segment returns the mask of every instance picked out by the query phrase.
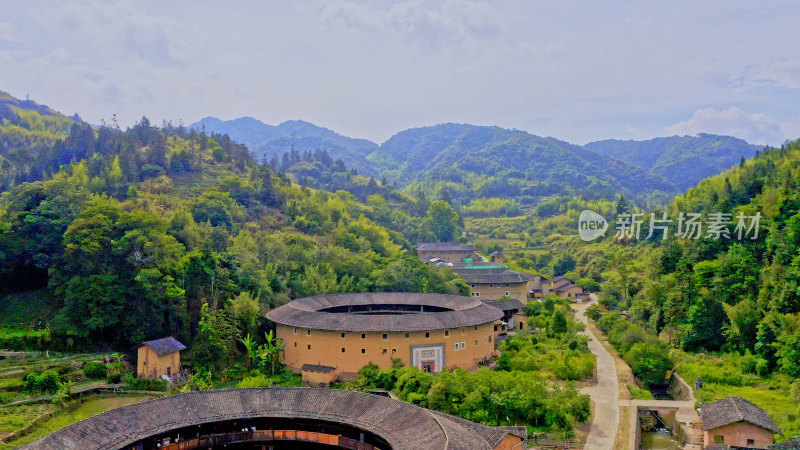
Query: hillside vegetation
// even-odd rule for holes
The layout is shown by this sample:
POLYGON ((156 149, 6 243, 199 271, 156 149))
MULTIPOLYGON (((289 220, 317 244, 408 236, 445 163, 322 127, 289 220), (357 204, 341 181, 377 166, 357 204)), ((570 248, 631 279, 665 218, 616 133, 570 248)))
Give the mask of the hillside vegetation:
POLYGON ((702 179, 713 176, 738 164, 742 158, 749 159, 764 147, 750 144, 741 139, 725 136, 702 134, 695 136, 677 136, 658 138, 642 141, 605 140, 588 143, 583 147, 632 164, 653 174, 665 177, 681 192, 695 186, 702 179))
POLYGON ((298 187, 252 159, 247 149, 224 135, 204 135, 178 127, 156 128, 144 119, 126 132, 106 126, 75 136, 76 124, 64 140, 56 140, 41 159, 70 157, 52 177, 42 173, 41 180, 20 184, 2 195, 0 210, 0 283, 9 303, 24 291, 45 291, 51 314, 38 315, 36 326, 65 339, 66 345, 87 345, 123 348, 146 339, 172 335, 189 343, 198 339, 201 311, 206 304, 210 318, 220 327, 206 356, 209 365, 221 366, 229 356, 236 355, 236 343, 240 336, 264 326, 263 311, 294 298, 324 293, 374 291, 420 291, 468 294, 469 288, 453 274, 429 268, 409 252, 410 243, 399 230, 416 223, 416 234, 430 233, 425 218, 391 210, 380 196, 370 198, 371 205, 363 204, 345 190, 336 194, 298 187))
POLYGON ((707 135, 660 138, 643 141, 627 141, 611 140, 594 142, 581 147, 557 139, 539 137, 523 131, 452 123, 401 131, 380 145, 364 140, 352 139, 302 121, 289 121, 276 126, 268 125, 248 117, 227 121, 209 117, 189 127, 226 133, 249 146, 259 158, 265 157, 274 169, 279 165, 289 173, 301 175, 305 167, 286 163, 281 157, 294 149, 302 154, 324 151, 332 158, 364 175, 385 180, 413 195, 437 196, 446 191, 455 205, 467 207, 465 214, 483 217, 494 215, 514 216, 553 196, 564 196, 610 200, 621 194, 639 206, 665 206, 674 195, 738 163, 742 157, 750 159, 760 147, 726 136, 707 135))

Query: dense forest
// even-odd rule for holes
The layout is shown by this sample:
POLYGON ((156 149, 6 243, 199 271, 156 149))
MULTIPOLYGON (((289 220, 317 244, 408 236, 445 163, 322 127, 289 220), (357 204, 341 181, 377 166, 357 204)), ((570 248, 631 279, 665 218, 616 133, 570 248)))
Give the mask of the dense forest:
POLYGON ((695 186, 701 180, 713 176, 738 164, 741 158, 751 159, 763 146, 752 145, 739 138, 701 133, 696 136, 681 136, 663 137, 642 141, 607 140, 588 143, 583 147, 632 164, 653 174, 665 177, 680 191, 684 191, 695 186))
MULTIPOLYGON (((394 208, 379 194, 368 195, 366 205, 344 190, 334 193, 299 186, 252 158, 246 147, 232 142, 227 135, 207 135, 168 124, 163 127, 152 126, 146 118, 125 131, 108 124, 95 130, 83 122, 74 122, 67 133, 59 124, 70 119, 40 120, 4 122, 2 133, 19 128, 41 150, 29 163, 5 152, 9 164, 5 179, 12 188, 3 193, 0 209, 0 285, 8 299, 3 308, 35 308, 32 304, 14 305, 14 295, 35 292, 49 303, 38 323, 56 336, 69 337, 67 342, 124 348, 141 340, 170 334, 191 343, 197 337, 203 304, 220 326, 218 340, 229 344, 264 325, 263 310, 298 297, 335 292, 384 291, 418 291, 468 294, 470 288, 452 273, 429 268, 413 255, 410 242, 419 238, 451 238, 458 230, 458 216, 444 201, 435 202, 420 212, 415 201, 402 197, 406 209, 394 208)), ((38 113, 16 107, 12 112, 21 117, 39 117, 38 113)))
MULTIPOLYGON (((195 129, 228 133, 235 139, 248 145, 260 158, 279 159, 292 145, 302 154, 325 150, 330 156, 366 176, 382 179, 412 195, 438 196, 446 190, 456 206, 467 207, 463 212, 476 217, 516 216, 553 196, 565 196, 587 200, 612 199, 621 194, 637 205, 664 207, 677 194, 695 185, 703 179, 729 169, 743 158, 750 159, 760 147, 732 137, 703 134, 696 136, 675 136, 642 141, 605 140, 578 146, 557 139, 540 137, 523 131, 461 124, 445 124, 401 131, 380 145, 361 139, 352 139, 303 121, 289 121, 276 126, 268 125, 248 117, 226 121, 208 117, 190 126, 195 129)), ((304 167, 281 162, 288 173, 303 172, 304 167)))

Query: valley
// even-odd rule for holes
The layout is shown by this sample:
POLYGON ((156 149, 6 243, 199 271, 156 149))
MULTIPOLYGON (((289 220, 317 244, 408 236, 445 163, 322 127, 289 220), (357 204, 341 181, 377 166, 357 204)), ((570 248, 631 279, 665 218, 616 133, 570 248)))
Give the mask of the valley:
MULTIPOLYGON (((561 441, 580 448, 628 448, 639 434, 638 409, 662 407, 672 400, 655 399, 678 376, 694 391, 679 401, 677 421, 703 427, 696 410, 728 397, 740 397, 764 411, 781 430, 777 442, 800 434, 797 376, 800 302, 797 292, 800 142, 790 142, 779 148, 755 146, 731 137, 707 135, 639 141, 600 141, 581 146, 516 130, 451 123, 402 131, 380 145, 298 121, 269 126, 250 118, 224 122, 210 117, 188 127, 167 123, 157 127, 144 118, 126 130, 108 124, 96 127, 29 100, 21 101, 3 93, 0 97, 0 347, 9 352, 0 369, 4 440, 12 448, 45 436, 83 418, 151 398, 223 389, 317 386, 377 394, 490 427, 520 427, 530 445, 548 446, 561 441), (499 307, 502 320, 419 329, 321 329, 301 325, 278 327, 267 315, 299 301, 340 295, 357 303, 326 306, 393 319, 417 312, 405 303, 390 303, 396 293, 451 296, 458 302, 499 307), (649 239, 617 239, 617 218, 654 212, 676 217, 682 212, 763 215, 760 231, 743 240, 677 237, 677 222, 649 239), (169 336, 180 342, 180 357, 152 379, 142 369, 141 345, 169 336), (588 209, 609 221, 609 231, 593 242, 578 236, 578 216, 588 209), (449 262, 435 252, 422 258, 420 242, 467 249, 470 254, 449 262), (318 351, 319 360, 290 367, 285 356, 318 351), (365 356, 360 368, 343 370, 344 360, 352 352, 365 356), (468 347, 489 350, 456 365, 468 347), (359 293, 379 298, 365 311, 359 293), (524 285, 520 295, 506 281, 509 275, 524 285), (441 332, 442 344, 427 342, 441 332)), ((682 445, 697 445, 699 428, 683 437, 682 445)), ((446 312, 422 301, 419 313, 446 312)))

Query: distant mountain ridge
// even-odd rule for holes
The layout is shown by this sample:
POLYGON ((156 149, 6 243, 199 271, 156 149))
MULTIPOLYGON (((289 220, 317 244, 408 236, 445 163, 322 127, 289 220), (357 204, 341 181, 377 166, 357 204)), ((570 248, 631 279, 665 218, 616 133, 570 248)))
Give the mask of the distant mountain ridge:
POLYGON ((741 158, 750 159, 764 147, 750 144, 739 138, 701 133, 696 136, 682 136, 662 137, 641 141, 605 140, 588 143, 583 147, 597 152, 635 165, 653 174, 665 177, 682 192, 689 189, 705 178, 713 176, 739 163, 741 158))
POLYGON ((231 138, 248 146, 258 159, 265 159, 279 158, 293 146, 300 152, 324 149, 335 159, 340 158, 350 167, 354 167, 362 173, 375 175, 374 167, 367 161, 366 156, 378 150, 378 145, 366 139, 359 139, 343 136, 329 129, 317 126, 311 123, 299 120, 286 121, 278 125, 269 125, 251 117, 243 117, 232 120, 224 121, 214 117, 206 117, 188 127, 198 130, 204 128, 208 131, 228 134, 231 138))
POLYGON ((554 195, 580 195, 611 198, 620 193, 642 200, 652 192, 672 193, 676 190, 668 181, 629 164, 554 138, 543 138, 524 131, 506 129, 494 126, 480 126, 450 123, 407 130, 398 133, 382 144, 379 151, 370 156, 383 170, 389 180, 405 181, 418 193, 445 189, 463 204, 480 197, 499 197, 516 199, 522 203, 535 203, 539 197, 554 195))
POLYGON ((293 146, 300 151, 326 150, 332 158, 337 159, 367 175, 384 177, 403 186, 418 184, 423 191, 434 187, 431 180, 454 184, 462 183, 472 175, 484 181, 466 184, 462 190, 465 198, 506 193, 503 188, 492 187, 498 184, 518 185, 510 190, 522 196, 554 195, 560 190, 579 190, 581 186, 601 192, 606 197, 612 191, 642 199, 654 191, 671 195, 686 190, 705 178, 721 172, 737 164, 741 157, 752 158, 761 147, 733 137, 712 135, 662 137, 643 141, 603 140, 580 146, 553 138, 540 137, 527 132, 502 128, 449 123, 400 131, 381 145, 364 139, 354 139, 304 121, 289 121, 276 125, 265 124, 251 117, 225 121, 212 117, 207 117, 189 127, 230 134, 235 139, 246 144, 260 158, 280 157, 293 146), (506 181, 486 180, 485 177, 504 177, 506 181), (544 184, 558 185, 563 188, 548 189, 544 184), (471 195, 467 189, 478 189, 471 195))

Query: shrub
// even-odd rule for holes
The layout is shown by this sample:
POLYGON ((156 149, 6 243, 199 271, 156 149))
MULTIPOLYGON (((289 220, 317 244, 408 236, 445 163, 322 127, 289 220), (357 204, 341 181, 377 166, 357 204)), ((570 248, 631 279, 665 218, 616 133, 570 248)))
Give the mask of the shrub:
POLYGON ((648 386, 665 384, 667 381, 666 377, 668 372, 672 369, 673 363, 666 354, 666 349, 659 345, 654 343, 649 343, 641 342, 636 344, 624 355, 624 359, 629 363, 634 374, 648 386))
POLYGON ((595 304, 592 305, 586 309, 586 316, 590 318, 595 321, 596 321, 601 317, 602 313, 602 309, 599 305, 595 304))
POLYGON ((59 379, 57 372, 50 370, 40 373, 29 373, 25 378, 23 386, 23 391, 31 393, 53 394, 58 391, 59 379))
POLYGON ((111 362, 106 365, 108 381, 112 383, 120 383, 130 372, 125 363, 119 359, 114 360, 116 361, 111 362))
POLYGON ((250 376, 241 381, 237 384, 237 388, 256 388, 269 387, 273 385, 273 383, 271 379, 265 375, 257 375, 255 376, 250 376))
POLYGON ((168 384, 166 380, 160 379, 138 378, 129 377, 126 382, 127 386, 126 387, 131 390, 138 390, 161 391, 166 391, 168 384))
POLYGON ((108 371, 106 365, 101 362, 88 362, 83 368, 83 372, 86 377, 93 379, 100 379, 104 378, 108 375, 108 371))

